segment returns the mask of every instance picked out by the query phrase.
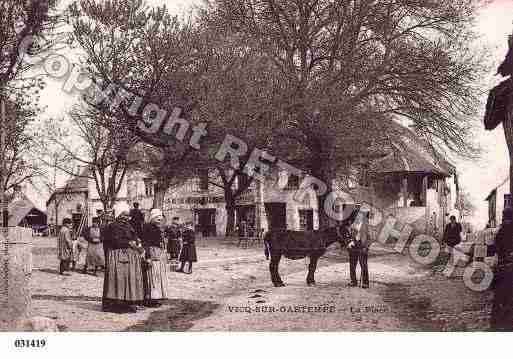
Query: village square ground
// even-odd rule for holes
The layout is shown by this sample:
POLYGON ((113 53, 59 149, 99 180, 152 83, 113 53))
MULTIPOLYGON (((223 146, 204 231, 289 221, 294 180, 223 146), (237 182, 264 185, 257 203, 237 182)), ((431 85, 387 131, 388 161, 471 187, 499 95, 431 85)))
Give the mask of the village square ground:
POLYGON ((413 262, 409 257, 375 244, 371 248, 369 264, 371 282, 369 289, 347 287, 349 272, 347 252, 334 244, 320 261, 316 276, 317 286, 308 288, 305 282, 307 261, 282 259, 280 273, 287 286, 282 288, 274 288, 269 280, 268 264, 260 244, 244 248, 238 247, 236 241, 222 238, 198 240, 198 260, 191 275, 169 272, 171 298, 160 308, 148 309, 131 314, 118 314, 101 312, 101 299, 103 276, 102 271, 96 276, 74 272, 69 276, 60 276, 57 271, 56 239, 37 237, 33 244, 32 301, 31 315, 53 318, 61 331, 452 331, 479 331, 488 329, 492 295, 492 291, 474 292, 464 286, 461 268, 449 279, 441 274, 441 267, 423 267, 413 262))

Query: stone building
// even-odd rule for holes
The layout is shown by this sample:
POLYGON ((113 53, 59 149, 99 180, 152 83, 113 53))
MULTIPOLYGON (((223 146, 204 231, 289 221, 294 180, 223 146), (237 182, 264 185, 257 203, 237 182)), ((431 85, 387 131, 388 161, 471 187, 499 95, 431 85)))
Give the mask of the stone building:
MULTIPOLYGON (((342 198, 351 198, 350 202, 366 202, 381 210, 385 216, 391 214, 403 221, 411 224, 419 230, 439 237, 451 215, 459 216, 456 203, 458 199, 459 187, 456 169, 436 151, 427 151, 428 146, 419 140, 406 128, 401 128, 404 135, 400 140, 401 145, 394 146, 384 157, 369 161, 364 165, 354 169, 357 181, 351 181, 337 194, 342 198)), ((297 195, 302 178, 281 171, 273 174, 271 179, 262 182, 254 181, 250 187, 236 202, 235 224, 243 220, 251 226, 265 230, 272 228, 286 228, 292 230, 310 230, 318 228, 318 207, 316 198, 312 191, 298 200, 297 195)), ((222 190, 209 183, 209 173, 205 174, 169 191, 166 196, 164 210, 170 215, 193 220, 198 230, 208 235, 223 235, 226 229, 226 209, 222 190)), ((341 188, 338 181, 334 181, 333 188, 341 188)))
MULTIPOLYGON (((384 215, 392 214, 396 217, 415 226, 418 230, 435 235, 440 234, 448 220, 450 214, 458 215, 456 208, 458 192, 457 170, 438 153, 426 150, 428 146, 416 138, 410 130, 400 127, 404 137, 386 153, 377 159, 373 159, 354 169, 355 176, 342 187, 340 181, 333 182, 333 188, 338 189, 338 197, 352 199, 347 202, 366 202, 382 210, 384 215)), ((266 230, 273 228, 284 228, 294 230, 317 230, 319 221, 317 198, 312 189, 298 197, 302 177, 275 170, 270 177, 263 182, 256 181, 237 199, 235 209, 235 224, 245 221, 250 227, 266 230)), ((206 236, 220 236, 226 234, 227 214, 223 189, 215 184, 216 180, 214 171, 202 170, 200 174, 181 185, 169 189, 164 196, 163 210, 168 222, 177 215, 182 222, 190 220, 195 224, 196 230, 206 236)), ((72 217, 87 210, 89 223, 103 208, 94 181, 85 175, 71 180, 52 195, 47 203, 49 223, 57 216, 60 225, 64 216, 72 217), (55 208, 60 212, 55 216, 55 208)), ((126 201, 131 208, 134 202, 139 202, 141 210, 146 213, 152 208, 155 187, 154 180, 140 170, 127 173, 116 201, 126 201)))
MULTIPOLYGON (((60 226, 63 219, 67 217, 73 219, 75 226, 83 214, 87 214, 86 224, 91 224, 92 218, 99 215, 104 209, 94 181, 91 176, 90 169, 84 168, 79 176, 71 178, 65 185, 53 192, 46 203, 48 219, 49 224, 60 226)), ((141 172, 129 172, 122 183, 117 197, 116 202, 127 202, 131 208, 134 202, 140 202, 140 206, 144 213, 149 211, 152 205, 154 184, 152 180, 147 178, 141 172)))
POLYGON ((501 182, 498 186, 491 190, 489 194, 485 199, 488 203, 488 226, 491 228, 495 228, 499 226, 502 222, 502 217, 504 206, 504 195, 509 194, 510 186, 510 180, 508 176, 506 179, 501 182))

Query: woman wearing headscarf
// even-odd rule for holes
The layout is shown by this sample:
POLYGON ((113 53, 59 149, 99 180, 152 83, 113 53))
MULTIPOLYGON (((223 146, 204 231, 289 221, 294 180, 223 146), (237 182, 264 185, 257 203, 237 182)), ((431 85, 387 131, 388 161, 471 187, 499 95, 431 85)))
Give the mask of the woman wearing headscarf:
POLYGON ((129 221, 129 208, 127 204, 121 203, 116 206, 115 211, 117 217, 115 221, 109 225, 108 236, 109 234, 109 248, 107 256, 103 292, 103 310, 117 312, 136 312, 137 306, 143 303, 144 295, 142 268, 142 256, 145 250, 138 243, 138 239, 134 229, 129 221))
POLYGON ((151 307, 157 307, 161 305, 161 301, 168 298, 167 258, 165 249, 165 245, 162 228, 163 215, 161 209, 153 209, 150 213, 149 222, 144 224, 142 228, 142 244, 145 250, 145 262, 143 274, 144 280, 145 300, 143 305, 151 307))
POLYGON ((92 222, 92 226, 88 228, 85 232, 85 238, 88 242, 86 258, 86 262, 84 266, 83 273, 86 274, 88 266, 93 268, 93 275, 96 275, 97 269, 105 266, 105 262, 103 245, 101 242, 101 238, 99 222, 99 218, 93 218, 92 222))

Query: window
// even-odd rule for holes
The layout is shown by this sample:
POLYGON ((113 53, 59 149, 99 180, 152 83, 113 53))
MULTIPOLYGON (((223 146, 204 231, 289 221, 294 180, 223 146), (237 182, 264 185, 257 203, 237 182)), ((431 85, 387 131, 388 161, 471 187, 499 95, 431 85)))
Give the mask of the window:
POLYGON ((150 178, 143 178, 145 190, 145 195, 148 197, 153 196, 154 191, 154 187, 153 180, 150 178))
POLYGON ((288 174, 288 179, 287 184, 285 188, 287 190, 295 190, 299 189, 299 176, 292 174, 288 174))

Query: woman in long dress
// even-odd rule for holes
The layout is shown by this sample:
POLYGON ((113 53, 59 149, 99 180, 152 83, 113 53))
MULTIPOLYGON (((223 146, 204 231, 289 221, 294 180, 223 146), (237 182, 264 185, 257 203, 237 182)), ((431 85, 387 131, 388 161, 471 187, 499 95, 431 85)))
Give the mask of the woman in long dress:
POLYGON ((143 273, 144 278, 145 300, 145 306, 153 307, 157 307, 161 305, 163 300, 167 299, 169 295, 168 284, 167 258, 165 248, 165 243, 161 227, 163 218, 162 211, 158 209, 153 209, 150 214, 149 223, 143 224, 142 235, 142 244, 145 250, 146 261, 143 273))
POLYGON ((137 243, 138 239, 136 235, 135 231, 129 222, 129 207, 124 203, 119 205, 115 213, 119 213, 115 221, 109 225, 108 235, 109 235, 108 256, 106 261, 107 265, 105 272, 103 292, 103 310, 115 312, 137 312, 137 306, 142 304, 144 299, 144 294, 142 270, 142 255, 145 251, 137 243))
POLYGON ((96 275, 97 269, 105 266, 105 262, 103 244, 101 243, 99 222, 99 218, 93 218, 92 225, 85 233, 85 236, 88 243, 86 258, 86 262, 84 266, 83 273, 86 274, 87 272, 87 268, 89 267, 93 268, 93 275, 96 275))

